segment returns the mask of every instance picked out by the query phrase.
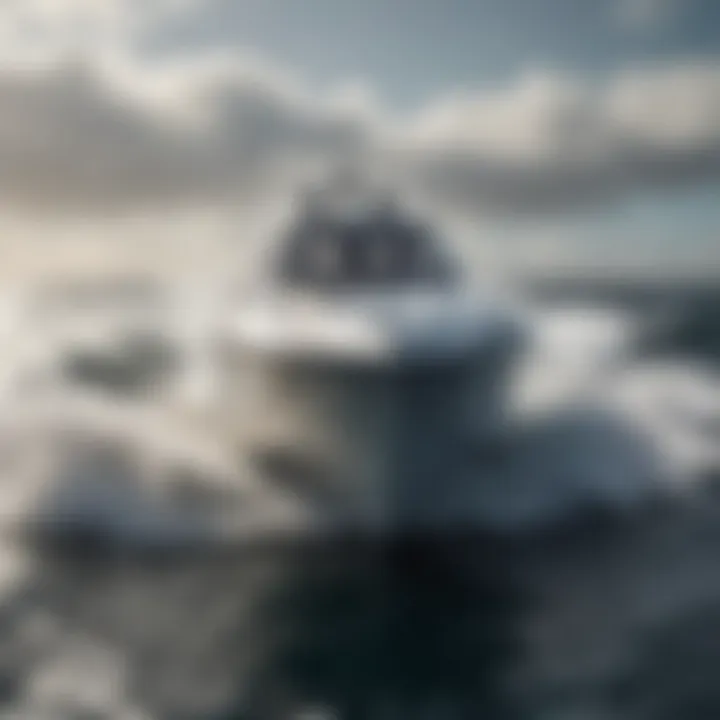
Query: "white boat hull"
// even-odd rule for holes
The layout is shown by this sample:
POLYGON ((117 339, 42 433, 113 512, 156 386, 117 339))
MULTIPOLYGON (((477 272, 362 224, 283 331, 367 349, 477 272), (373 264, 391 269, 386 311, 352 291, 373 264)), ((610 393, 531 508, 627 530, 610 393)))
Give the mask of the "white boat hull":
MULTIPOLYGON (((383 523, 418 518, 437 510, 440 499, 451 501, 449 484, 476 444, 503 428, 507 379, 518 338, 509 325, 477 317, 474 329, 466 316, 453 327, 446 322, 405 327, 365 319, 363 339, 373 338, 374 343, 326 342, 316 327, 303 334, 297 325, 283 334, 277 325, 263 333, 239 332, 225 354, 231 397, 237 398, 232 415, 233 433, 246 452, 265 458, 274 457, 287 472, 311 473, 347 508, 368 521, 383 523)), ((302 496, 302 483, 294 485, 302 496)))

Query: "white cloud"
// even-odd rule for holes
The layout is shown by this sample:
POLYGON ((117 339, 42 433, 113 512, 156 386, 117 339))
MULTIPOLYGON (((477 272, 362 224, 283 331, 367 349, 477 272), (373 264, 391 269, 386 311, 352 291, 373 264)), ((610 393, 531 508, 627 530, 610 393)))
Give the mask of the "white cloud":
POLYGON ((274 186, 302 164, 316 164, 361 152, 370 140, 371 124, 355 105, 348 107, 317 101, 290 78, 257 63, 224 57, 194 63, 152 68, 115 58, 113 62, 87 64, 67 63, 20 71, 17 67, 0 74, 0 193, 6 202, 83 210, 134 205, 221 204, 248 195, 258 198, 269 184, 274 186))
POLYGON ((409 168, 408 179, 426 190, 428 198, 441 198, 461 209, 484 212, 490 209, 513 211, 553 209, 567 210, 627 195, 638 189, 643 190, 715 179, 720 173, 720 66, 716 63, 699 64, 627 71, 605 83, 593 85, 549 75, 531 75, 505 91, 453 99, 436 105, 419 117, 405 135, 401 165, 409 168))
POLYGON ((245 56, 228 54, 150 64, 119 50, 84 63, 6 64, 0 72, 0 196, 6 204, 86 213, 96 209, 201 207, 264 202, 281 194, 306 170, 330 166, 340 160, 369 162, 405 190, 445 211, 474 218, 492 211, 510 213, 544 210, 568 210, 626 195, 638 189, 686 184, 720 177, 720 64, 713 62, 630 70, 606 82, 594 84, 541 71, 527 75, 505 89, 439 99, 409 119, 395 120, 367 90, 352 88, 320 95, 292 75, 245 56))
POLYGON ((129 47, 142 38, 143 34, 174 17, 190 11, 203 0, 0 0, 0 44, 3 57, 45 55, 59 52, 98 53, 116 46, 129 47))

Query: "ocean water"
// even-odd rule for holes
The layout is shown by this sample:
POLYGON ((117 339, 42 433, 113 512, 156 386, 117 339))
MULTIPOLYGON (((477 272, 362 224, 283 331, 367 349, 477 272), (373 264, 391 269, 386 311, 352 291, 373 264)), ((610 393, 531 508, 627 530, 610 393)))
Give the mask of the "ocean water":
POLYGON ((472 490, 463 508, 477 521, 473 530, 414 533, 388 541, 355 533, 331 539, 274 531, 304 528, 292 498, 274 492, 203 422, 202 407, 217 390, 198 326, 184 327, 161 314, 104 311, 97 317, 31 315, 18 299, 6 299, 0 318, 5 351, 0 376, 0 699, 2 717, 139 719, 406 718, 717 718, 720 707, 715 671, 720 650, 720 581, 714 571, 720 554, 720 494, 716 488, 720 459, 720 388, 714 351, 696 328, 714 307, 707 297, 667 290, 678 319, 666 328, 638 298, 574 298, 538 304, 529 317, 533 341, 510 389, 514 423, 505 443, 478 457, 466 471, 472 490), (112 339, 129 328, 142 330, 130 346, 112 339))

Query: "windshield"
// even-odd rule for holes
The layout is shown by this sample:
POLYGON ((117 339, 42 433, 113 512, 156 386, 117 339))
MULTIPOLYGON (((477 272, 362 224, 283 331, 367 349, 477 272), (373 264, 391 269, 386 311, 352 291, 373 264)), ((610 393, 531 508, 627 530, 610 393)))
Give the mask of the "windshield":
POLYGON ((434 240, 425 229, 397 222, 360 221, 356 222, 329 222, 308 224, 291 234, 281 265, 282 278, 291 284, 312 287, 400 286, 410 284, 445 285, 454 281, 455 273, 448 260, 440 253, 434 240))

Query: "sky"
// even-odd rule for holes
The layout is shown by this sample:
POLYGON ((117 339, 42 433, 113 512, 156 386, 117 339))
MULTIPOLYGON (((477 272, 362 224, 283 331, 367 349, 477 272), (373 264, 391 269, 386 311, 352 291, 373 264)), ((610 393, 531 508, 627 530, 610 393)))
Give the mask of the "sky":
POLYGON ((524 271, 575 272, 579 270, 715 274, 720 270, 720 2, 711 0, 283 0, 0 0, 0 248, 16 273, 60 256, 62 268, 97 265, 73 258, 113 258, 105 264, 179 261, 192 268, 219 240, 239 248, 268 230, 299 186, 339 165, 361 165, 413 202, 481 265, 522 267, 524 271))

